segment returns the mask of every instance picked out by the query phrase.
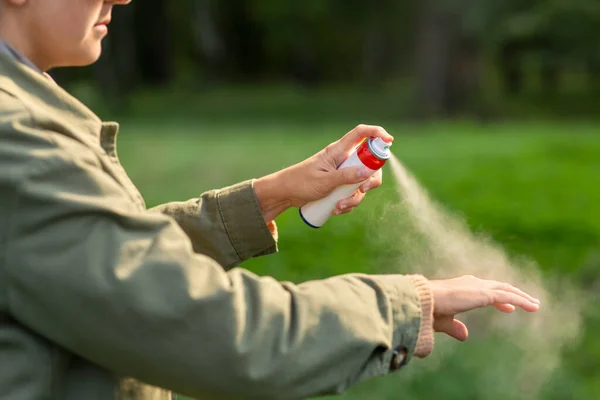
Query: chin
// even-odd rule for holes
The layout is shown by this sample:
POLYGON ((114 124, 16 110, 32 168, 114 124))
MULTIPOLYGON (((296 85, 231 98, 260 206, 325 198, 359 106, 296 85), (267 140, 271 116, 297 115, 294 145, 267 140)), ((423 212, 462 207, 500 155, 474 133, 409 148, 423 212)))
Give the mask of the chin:
POLYGON ((81 59, 79 61, 78 67, 85 67, 94 63, 99 60, 102 53, 102 46, 99 42, 98 45, 93 47, 94 48, 87 49, 88 51, 81 55, 81 59))
POLYGON ((100 44, 96 46, 91 47, 85 49, 73 57, 71 59, 68 65, 64 65, 62 66, 75 67, 81 67, 88 66, 97 62, 100 57, 102 52, 102 48, 100 44))

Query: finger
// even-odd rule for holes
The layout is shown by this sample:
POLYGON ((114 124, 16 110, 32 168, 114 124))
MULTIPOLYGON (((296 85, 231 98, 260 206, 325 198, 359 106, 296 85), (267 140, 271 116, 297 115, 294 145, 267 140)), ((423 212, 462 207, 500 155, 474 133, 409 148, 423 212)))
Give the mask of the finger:
POLYGON ((340 163, 348 157, 348 156, 361 141, 369 137, 377 137, 382 139, 387 142, 393 142, 394 138, 383 128, 379 126, 364 125, 360 125, 345 135, 330 148, 332 157, 333 157, 336 163, 340 163))
POLYGON ((433 327, 436 332, 439 332, 449 334, 454 331, 453 330, 453 317, 451 316, 447 316, 443 317, 438 317, 434 319, 433 327))
POLYGON ((453 317, 445 317, 434 320, 434 331, 439 332, 445 333, 450 336, 460 341, 465 341, 468 337, 468 330, 464 323, 454 319, 453 317))
POLYGON ((365 197, 365 193, 363 193, 357 190, 352 196, 342 200, 338 202, 337 207, 340 211, 343 211, 349 208, 353 208, 359 205, 365 197))
POLYGON ((383 178, 382 170, 378 170, 375 174, 372 175, 370 179, 369 179, 358 189, 362 192, 365 193, 370 190, 375 189, 381 186, 382 184, 382 176, 383 178))
POLYGON ((519 307, 526 311, 531 312, 536 312, 539 308, 539 304, 529 300, 519 295, 501 290, 492 290, 489 294, 491 300, 491 304, 495 304, 499 303, 504 304, 509 304, 514 306, 519 307))
POLYGON ((492 288, 501 290, 519 295, 535 303, 540 304, 540 301, 532 296, 521 290, 507 283, 504 283, 492 281, 492 288))
POLYGON ((466 341, 468 338, 469 333, 468 330, 467 326, 462 322, 458 320, 454 319, 452 322, 452 332, 451 336, 460 341, 466 341))
POLYGON ((498 309, 500 311, 508 314, 513 313, 516 309, 513 305, 509 304, 502 304, 496 303, 498 304, 494 304, 494 307, 498 309))
POLYGON ((330 174, 331 184, 332 187, 337 187, 342 185, 351 184, 355 184, 365 182, 370 178, 373 173, 373 171, 365 167, 356 166, 358 167, 350 167, 341 169, 335 171, 330 174))
POLYGON ((346 208, 342 210, 338 209, 335 210, 334 213, 335 216, 346 214, 347 214, 353 211, 354 208, 346 208))

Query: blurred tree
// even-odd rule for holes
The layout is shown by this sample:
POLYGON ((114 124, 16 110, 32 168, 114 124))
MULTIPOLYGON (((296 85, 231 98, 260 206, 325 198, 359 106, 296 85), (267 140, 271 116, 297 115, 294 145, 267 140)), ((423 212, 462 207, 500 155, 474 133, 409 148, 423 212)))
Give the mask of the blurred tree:
POLYGON ((139 71, 140 80, 145 84, 154 85, 164 85, 169 83, 172 79, 174 74, 172 49, 171 42, 171 32, 170 28, 171 22, 169 16, 167 0, 143 0, 145 1, 133 2, 131 6, 134 12, 137 58, 139 65, 142 66, 139 71))
POLYGON ((113 110, 126 110, 128 106, 129 95, 137 88, 139 67, 136 55, 136 44, 134 18, 134 8, 120 7, 114 10, 114 16, 111 26, 112 34, 105 39, 103 46, 103 53, 100 59, 92 68, 93 75, 101 90, 103 97, 113 110))
POLYGON ((206 79, 209 80, 219 80, 223 77, 223 73, 225 68, 226 49, 226 45, 218 15, 219 0, 193 0, 193 6, 190 15, 190 19, 191 29, 195 46, 194 49, 194 56, 198 63, 198 70, 204 70, 206 79))
POLYGON ((454 31, 451 25, 451 16, 445 14, 440 8, 438 0, 421 0, 420 5, 416 63, 417 67, 417 84, 418 88, 417 99, 417 112, 421 117, 438 116, 445 112, 447 96, 448 77, 451 42, 454 31))
POLYGON ((354 8, 355 12, 352 17, 352 26, 360 28, 357 33, 361 36, 362 48, 362 76, 369 85, 378 85, 399 73, 412 73, 412 68, 406 68, 410 63, 405 62, 415 57, 412 43, 414 43, 416 26, 414 15, 417 11, 417 2, 399 2, 395 0, 383 0, 375 2, 347 5, 354 8))
POLYGON ((600 51, 600 36, 597 28, 600 24, 600 3, 596 0, 572 0, 567 2, 558 0, 532 0, 522 1, 513 0, 505 2, 505 9, 496 32, 498 44, 498 58, 507 90, 510 94, 518 94, 522 89, 524 78, 524 64, 527 57, 537 60, 543 90, 548 94, 558 92, 561 72, 568 68, 584 71, 586 70, 593 82, 600 51))
POLYGON ((451 116, 461 112, 473 105, 478 94, 483 65, 481 61, 482 45, 478 39, 477 32, 468 29, 467 19, 470 15, 469 10, 478 10, 477 18, 486 19, 485 9, 475 7, 478 2, 474 0, 422 0, 420 4, 416 62, 417 68, 417 115, 421 117, 440 117, 451 116))
POLYGON ((600 1, 596 0, 429 0, 402 2, 394 0, 367 2, 356 0, 309 0, 301 3, 272 0, 180 0, 174 3, 163 0, 146 0, 115 8, 111 35, 105 40, 103 57, 91 70, 60 70, 55 73, 57 80, 64 85, 94 77, 109 103, 121 110, 126 106, 128 95, 145 86, 153 85, 186 84, 190 82, 294 82, 308 88, 321 84, 365 84, 375 89, 395 78, 416 87, 415 112, 424 117, 451 116, 467 112, 482 112, 483 95, 491 85, 484 75, 497 70, 507 93, 518 95, 536 78, 545 94, 562 93, 564 75, 576 73, 589 79, 590 85, 582 85, 582 91, 600 86, 600 1))
POLYGON ((319 51, 320 45, 325 39, 325 35, 322 35, 324 26, 329 22, 332 28, 335 24, 335 14, 330 12, 333 3, 317 1, 308 1, 303 3, 293 2, 281 2, 276 0, 266 1, 253 1, 252 14, 254 19, 264 27, 265 37, 265 45, 268 50, 267 58, 270 66, 267 71, 273 75, 291 78, 302 85, 311 86, 323 79, 325 64, 332 60, 319 51))

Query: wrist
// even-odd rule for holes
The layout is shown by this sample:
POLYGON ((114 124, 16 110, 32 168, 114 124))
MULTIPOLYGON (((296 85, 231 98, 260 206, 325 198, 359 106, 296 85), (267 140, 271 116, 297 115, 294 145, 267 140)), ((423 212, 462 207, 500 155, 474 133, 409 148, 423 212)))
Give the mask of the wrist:
POLYGON ((254 179, 253 186, 264 219, 267 224, 271 222, 286 210, 292 206, 292 202, 286 195, 285 183, 281 171, 255 180, 254 179))

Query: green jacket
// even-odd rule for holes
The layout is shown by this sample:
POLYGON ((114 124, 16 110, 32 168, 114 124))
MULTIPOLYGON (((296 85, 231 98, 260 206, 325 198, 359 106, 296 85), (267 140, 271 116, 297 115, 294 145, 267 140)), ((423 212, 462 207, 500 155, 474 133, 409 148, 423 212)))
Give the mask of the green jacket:
POLYGON ((277 252, 276 242, 261 215, 251 181, 202 194, 199 198, 146 210, 144 200, 119 163, 115 146, 118 124, 101 122, 94 114, 50 80, 5 55, 0 56, 0 398, 14 400, 170 399, 170 391, 204 399, 294 399, 339 392, 362 380, 388 373, 403 366, 414 354, 425 356, 432 344, 416 344, 430 332, 430 296, 427 281, 418 276, 383 276, 347 275, 297 285, 257 276, 236 266, 249 258, 277 252))

